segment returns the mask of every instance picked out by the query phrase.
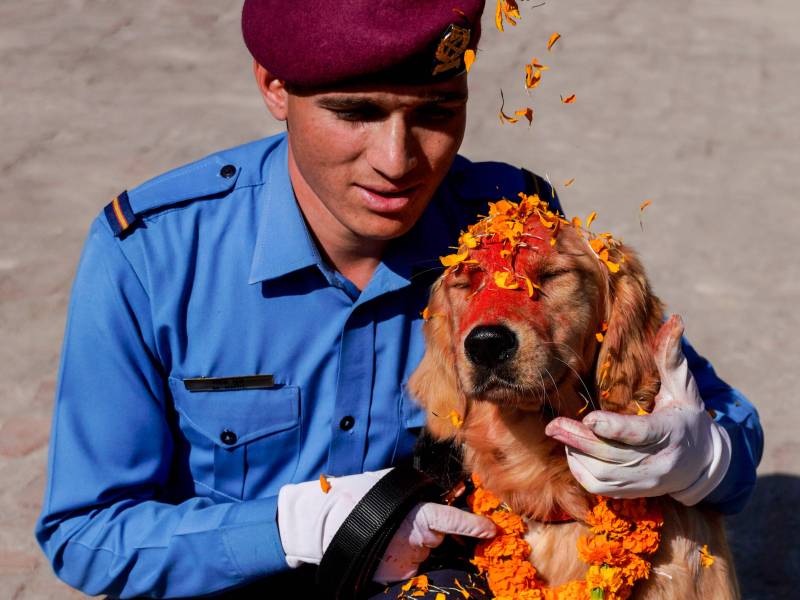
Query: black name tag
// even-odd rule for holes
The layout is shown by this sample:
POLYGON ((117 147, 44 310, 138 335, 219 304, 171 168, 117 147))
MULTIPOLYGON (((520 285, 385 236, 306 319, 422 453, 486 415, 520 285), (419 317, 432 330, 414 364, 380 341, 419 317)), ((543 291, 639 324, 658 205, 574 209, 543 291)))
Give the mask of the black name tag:
POLYGON ((191 392, 224 391, 229 390, 263 389, 274 388, 274 379, 273 375, 250 375, 248 376, 222 377, 207 377, 184 379, 183 382, 186 389, 191 392))

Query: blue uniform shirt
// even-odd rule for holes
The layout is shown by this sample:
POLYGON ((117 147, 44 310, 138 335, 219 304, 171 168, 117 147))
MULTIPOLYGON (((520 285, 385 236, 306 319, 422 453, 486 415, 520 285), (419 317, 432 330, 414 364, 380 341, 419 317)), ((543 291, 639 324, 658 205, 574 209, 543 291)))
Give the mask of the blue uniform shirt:
MULTIPOLYGON (((171 172, 130 191, 118 211, 135 225, 120 235, 114 221, 101 214, 91 227, 73 288, 62 355, 50 447, 49 479, 36 536, 60 578, 90 594, 173 596, 198 596, 251 581, 287 569, 276 523, 277 492, 283 484, 383 468, 409 456, 425 415, 407 395, 404 385, 424 354, 420 312, 427 302, 428 286, 440 271, 438 258, 489 200, 514 196, 527 185, 521 170, 497 163, 474 164, 459 157, 419 222, 408 234, 392 242, 367 287, 362 292, 323 262, 295 200, 288 174, 285 134, 219 153, 171 172), (272 375, 271 388, 188 391, 184 379, 237 376, 272 375)), ((723 512, 740 508, 752 489, 762 441, 756 411, 740 394, 719 380, 708 363, 687 348, 704 398, 734 439, 734 463, 712 499, 723 512)))

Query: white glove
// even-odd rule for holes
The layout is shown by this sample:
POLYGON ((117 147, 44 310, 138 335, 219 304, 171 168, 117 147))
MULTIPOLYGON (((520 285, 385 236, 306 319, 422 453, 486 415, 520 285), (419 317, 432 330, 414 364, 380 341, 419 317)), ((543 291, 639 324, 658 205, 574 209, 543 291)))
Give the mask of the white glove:
MULTIPOLYGON (((303 563, 318 564, 336 532, 358 502, 390 469, 341 477, 329 477, 330 489, 326 494, 318 481, 282 486, 278 496, 278 524, 281 541, 288 565, 294 569, 303 563)), ((373 578, 382 584, 415 576, 419 564, 427 558, 431 548, 437 547, 448 533, 484 538, 495 536, 496 528, 491 520, 453 507, 431 503, 419 503, 406 517, 390 541, 373 578)))
POLYGON ((622 415, 604 411, 591 412, 580 422, 566 418, 556 418, 546 427, 546 433, 565 444, 569 468, 580 484, 591 493, 619 498, 647 497, 668 494, 685 505, 691 506, 699 502, 718 486, 728 469, 731 457, 731 443, 727 432, 709 417, 680 346, 683 324, 679 316, 673 315, 661 328, 657 336, 655 358, 661 381, 653 412, 645 416, 622 415))

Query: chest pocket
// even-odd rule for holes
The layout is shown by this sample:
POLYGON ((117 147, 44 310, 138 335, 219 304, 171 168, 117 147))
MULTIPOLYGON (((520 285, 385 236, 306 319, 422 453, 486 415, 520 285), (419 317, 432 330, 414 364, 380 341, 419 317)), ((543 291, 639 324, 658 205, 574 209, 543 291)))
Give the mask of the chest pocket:
POLYGON ((300 445, 300 388, 291 386, 284 386, 268 389, 251 389, 191 392, 186 389, 182 380, 170 376, 169 383, 182 432, 189 443, 189 465, 198 495, 215 495, 230 499, 248 499, 276 493, 281 486, 291 480, 298 464, 300 445))

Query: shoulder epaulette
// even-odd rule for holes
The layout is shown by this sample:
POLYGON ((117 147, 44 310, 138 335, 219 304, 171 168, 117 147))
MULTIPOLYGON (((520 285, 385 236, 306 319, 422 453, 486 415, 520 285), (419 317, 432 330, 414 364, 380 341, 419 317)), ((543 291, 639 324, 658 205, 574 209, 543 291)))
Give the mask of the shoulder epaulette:
POLYGON ((168 172, 128 191, 124 191, 104 208, 104 214, 115 236, 120 237, 130 232, 140 222, 143 214, 177 204, 197 199, 222 195, 233 189, 241 171, 240 167, 224 160, 218 154, 168 172))

